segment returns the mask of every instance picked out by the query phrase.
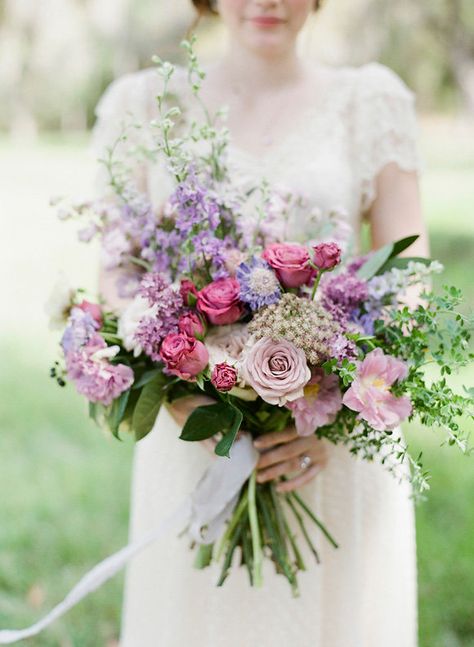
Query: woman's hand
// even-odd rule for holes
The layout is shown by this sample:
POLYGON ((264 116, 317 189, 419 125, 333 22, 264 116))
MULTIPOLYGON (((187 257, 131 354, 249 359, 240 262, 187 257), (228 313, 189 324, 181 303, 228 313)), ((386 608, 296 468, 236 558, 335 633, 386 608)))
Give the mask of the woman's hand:
POLYGON ((283 481, 276 486, 278 492, 289 492, 311 481, 325 467, 328 459, 326 445, 314 435, 302 437, 297 434, 295 427, 291 426, 281 432, 272 432, 259 437, 254 441, 254 445, 261 453, 257 468, 257 482, 262 483, 272 480, 292 472, 299 472, 287 481, 283 481), (310 460, 306 468, 302 467, 304 456, 310 460))
MULTIPOLYGON (((183 427, 187 419, 194 409, 200 406, 213 404, 217 401, 205 395, 192 395, 180 398, 171 403, 166 403, 166 407, 178 426, 183 427)), ((216 456, 214 450, 218 441, 212 437, 199 442, 207 451, 215 457, 216 456)))

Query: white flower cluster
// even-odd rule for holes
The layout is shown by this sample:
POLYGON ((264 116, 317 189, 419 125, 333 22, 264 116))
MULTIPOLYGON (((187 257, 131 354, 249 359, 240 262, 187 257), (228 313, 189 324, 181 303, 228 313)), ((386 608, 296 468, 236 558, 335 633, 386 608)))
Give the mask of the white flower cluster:
POLYGON ((388 295, 398 295, 403 292, 410 286, 416 284, 427 284, 433 275, 442 272, 444 268, 437 260, 427 264, 415 261, 410 261, 405 269, 394 268, 383 274, 374 277, 368 281, 368 291, 370 299, 381 300, 388 295))

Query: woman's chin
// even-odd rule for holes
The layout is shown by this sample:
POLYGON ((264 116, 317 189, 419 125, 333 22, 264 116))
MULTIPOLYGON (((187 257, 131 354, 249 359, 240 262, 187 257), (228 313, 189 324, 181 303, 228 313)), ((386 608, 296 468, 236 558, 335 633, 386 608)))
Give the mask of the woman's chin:
POLYGON ((287 34, 284 34, 279 30, 266 31, 253 29, 248 30, 246 34, 242 34, 241 41, 244 46, 254 53, 265 58, 277 57, 292 47, 292 41, 287 34))

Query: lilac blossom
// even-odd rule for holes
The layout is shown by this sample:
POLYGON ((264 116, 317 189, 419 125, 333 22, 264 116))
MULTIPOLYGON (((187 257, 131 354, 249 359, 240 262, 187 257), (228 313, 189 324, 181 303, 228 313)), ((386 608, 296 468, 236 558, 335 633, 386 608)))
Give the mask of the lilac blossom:
POLYGON ((167 334, 178 330, 178 321, 183 308, 183 299, 179 292, 172 288, 169 281, 164 275, 157 273, 146 273, 142 280, 138 292, 154 309, 153 314, 145 316, 140 322, 135 333, 135 339, 144 352, 155 361, 160 361, 159 349, 162 341, 167 334))
POLYGON ((213 230, 219 225, 220 219, 220 210, 215 194, 204 185, 201 185, 193 169, 184 180, 177 186, 169 201, 175 212, 175 225, 178 231, 188 234, 197 226, 207 225, 213 230))
POLYGON ((281 298, 281 288, 278 280, 274 272, 268 263, 262 259, 254 257, 250 261, 242 263, 237 267, 236 273, 236 277, 240 284, 240 298, 243 302, 248 304, 252 310, 257 310, 266 305, 274 304, 281 298))
POLYGON ((330 276, 326 275, 325 279, 322 283, 323 302, 337 305, 344 311, 349 313, 365 301, 368 296, 368 292, 367 283, 356 276, 347 272, 344 272, 334 276, 330 276))

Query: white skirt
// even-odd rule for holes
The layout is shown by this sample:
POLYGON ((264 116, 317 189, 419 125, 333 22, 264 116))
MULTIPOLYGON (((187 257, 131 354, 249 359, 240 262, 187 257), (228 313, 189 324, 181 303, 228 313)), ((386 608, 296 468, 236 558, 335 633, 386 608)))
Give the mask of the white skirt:
MULTIPOLYGON (((213 567, 200 571, 193 568, 194 553, 185 537, 170 536, 147 548, 129 564, 126 574, 120 647, 306 647, 413 647, 417 646, 416 577, 414 514, 409 485, 399 482, 377 463, 368 463, 351 456, 346 448, 329 445, 329 464, 311 483, 300 489, 300 494, 320 517, 340 545, 336 551, 315 527, 309 527, 323 562, 318 566, 309 552, 303 552, 308 570, 298 575, 300 596, 293 599, 287 579, 275 573, 273 565, 267 561, 264 568, 264 586, 259 589, 250 588, 246 569, 236 564, 222 588, 214 586, 220 569, 213 567)), ((152 432, 136 445, 134 458, 130 539, 136 539, 151 530, 191 491, 212 459, 201 445, 178 440, 180 429, 163 406, 152 432)))

